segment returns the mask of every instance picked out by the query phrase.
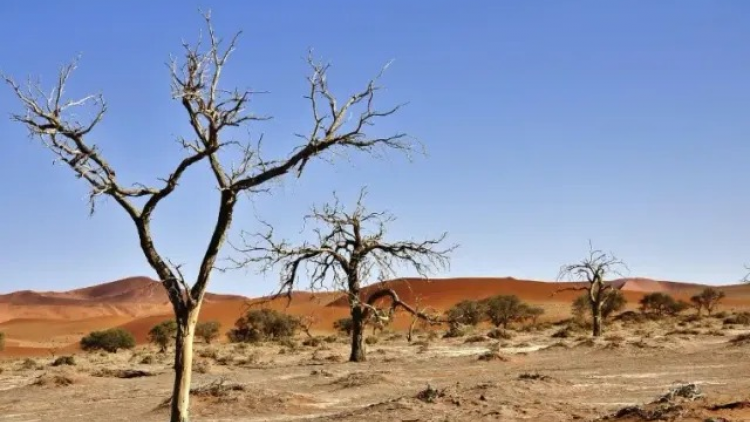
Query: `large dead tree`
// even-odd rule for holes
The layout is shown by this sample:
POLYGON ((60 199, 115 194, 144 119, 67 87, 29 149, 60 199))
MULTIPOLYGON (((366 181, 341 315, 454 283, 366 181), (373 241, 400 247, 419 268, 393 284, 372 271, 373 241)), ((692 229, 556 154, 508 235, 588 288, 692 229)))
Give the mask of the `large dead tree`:
POLYGON ((390 136, 372 136, 369 131, 375 122, 398 111, 398 106, 382 110, 374 108, 380 75, 369 81, 363 89, 339 101, 328 87, 328 65, 308 57, 310 71, 306 96, 311 112, 311 128, 303 135, 298 133, 299 143, 287 156, 269 159, 261 154, 260 139, 236 140, 237 129, 266 118, 251 113, 247 108, 254 95, 252 91, 224 87, 221 82, 222 72, 235 49, 239 33, 225 43, 216 36, 209 14, 204 14, 208 41, 198 41, 194 45, 184 44, 181 57, 171 61, 172 96, 181 106, 192 129, 190 137, 178 140, 186 154, 167 176, 150 185, 143 183, 128 184, 122 181, 96 141, 96 128, 108 111, 103 95, 92 95, 77 99, 68 98, 64 89, 77 63, 63 67, 51 89, 32 83, 22 86, 7 75, 3 77, 25 110, 11 118, 24 125, 31 135, 89 186, 90 213, 94 212, 97 199, 104 197, 111 198, 125 211, 134 224, 143 253, 168 293, 178 326, 176 338, 175 376, 171 407, 171 422, 188 421, 189 395, 195 327, 209 280, 231 224, 235 207, 240 195, 269 190, 270 183, 292 172, 299 177, 314 158, 344 150, 367 152, 394 149, 409 152, 412 144, 407 136, 401 133, 390 136), (180 266, 172 263, 156 249, 151 232, 152 215, 161 202, 176 190, 186 172, 200 164, 212 174, 219 192, 216 221, 192 283, 185 279, 180 266))
POLYGON ((410 266, 423 276, 430 271, 448 266, 449 254, 456 246, 440 247, 446 237, 445 233, 437 239, 418 242, 414 241, 386 241, 386 227, 395 217, 385 212, 368 212, 363 204, 366 190, 362 190, 353 210, 348 212, 336 198, 335 203, 313 208, 311 213, 305 217, 306 223, 314 226, 315 241, 294 246, 285 241, 275 239, 272 226, 267 233, 243 234, 244 244, 234 248, 243 256, 235 261, 238 268, 260 263, 265 272, 280 265, 281 291, 290 292, 297 283, 302 268, 307 268, 311 290, 331 288, 346 290, 353 324, 350 362, 362 362, 366 360, 364 344, 364 328, 366 321, 372 318, 386 320, 393 317, 395 310, 399 308, 425 319, 433 318, 403 302, 394 290, 386 288, 376 290, 363 298, 362 289, 375 270, 379 271, 381 279, 394 276, 398 265, 410 266), (388 311, 381 310, 376 305, 384 300, 391 303, 388 311))
POLYGON ((612 284, 607 284, 605 279, 612 274, 622 275, 621 270, 628 267, 623 262, 610 253, 595 250, 590 243, 589 256, 577 263, 565 265, 560 269, 558 280, 565 279, 586 282, 584 286, 561 289, 557 291, 585 291, 590 304, 593 326, 592 333, 594 337, 599 337, 602 333, 602 327, 603 323, 602 310, 609 300, 615 296, 612 284))

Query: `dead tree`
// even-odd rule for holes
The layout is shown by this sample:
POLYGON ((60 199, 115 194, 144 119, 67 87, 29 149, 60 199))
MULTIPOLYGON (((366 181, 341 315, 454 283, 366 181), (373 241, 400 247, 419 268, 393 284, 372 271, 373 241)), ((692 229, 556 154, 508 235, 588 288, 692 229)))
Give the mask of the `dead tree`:
POLYGON ((399 106, 381 110, 375 108, 375 98, 381 73, 356 92, 339 101, 328 87, 328 65, 308 56, 310 71, 306 96, 311 111, 311 127, 306 134, 297 134, 300 143, 288 155, 269 160, 261 151, 261 137, 239 141, 236 137, 239 129, 266 118, 248 111, 249 100, 256 98, 254 91, 223 87, 221 81, 222 73, 237 44, 239 32, 225 44, 214 31, 209 14, 204 14, 208 40, 191 45, 184 44, 180 59, 173 59, 170 67, 172 94, 185 113, 191 129, 191 137, 178 140, 185 154, 168 175, 157 182, 128 184, 120 179, 114 165, 107 160, 103 150, 95 144, 96 128, 108 111, 103 95, 91 95, 78 99, 69 99, 64 90, 77 62, 62 67, 51 90, 32 82, 23 87, 7 75, 3 77, 23 107, 23 112, 13 115, 12 119, 26 127, 30 134, 90 187, 89 200, 91 214, 99 198, 108 197, 122 208, 134 224, 143 254, 165 288, 173 308, 178 327, 176 338, 175 376, 171 407, 171 422, 188 421, 188 415, 194 331, 206 290, 218 255, 232 223, 234 209, 240 196, 268 190, 273 182, 290 173, 300 176, 314 158, 349 150, 373 153, 393 149, 409 152, 413 144, 405 134, 371 136, 368 131, 376 121, 398 112, 399 106), (180 265, 174 264, 158 251, 152 237, 152 215, 159 205, 177 189, 185 173, 204 162, 218 189, 217 217, 192 284, 184 278, 180 265))
POLYGON ((280 265, 281 291, 290 292, 297 283, 302 267, 307 268, 310 279, 310 288, 314 290, 332 287, 344 289, 347 293, 353 325, 350 362, 362 362, 366 360, 364 345, 364 328, 366 321, 374 317, 385 321, 391 319, 396 309, 400 307, 410 313, 426 319, 432 318, 400 300, 395 291, 385 288, 374 291, 367 298, 362 297, 362 288, 375 270, 379 270, 382 277, 393 276, 398 264, 411 267, 424 276, 429 271, 447 266, 449 261, 448 255, 457 245, 440 249, 440 244, 446 239, 446 233, 434 240, 390 242, 386 240, 386 226, 395 218, 386 212, 368 212, 362 203, 366 193, 363 189, 352 211, 344 210, 337 198, 333 204, 326 204, 322 208, 314 207, 311 213, 305 217, 306 222, 314 225, 315 241, 296 246, 274 239, 273 228, 269 226, 269 232, 260 234, 243 234, 244 245, 235 248, 243 257, 235 262, 238 268, 259 262, 265 272, 280 265), (387 312, 377 309, 376 304, 382 300, 389 300, 391 305, 387 312))
POLYGON ((562 266, 557 280, 564 279, 586 282, 585 286, 560 289, 556 292, 567 291, 586 291, 592 313, 593 329, 592 333, 594 337, 599 337, 602 333, 602 327, 603 321, 602 310, 609 300, 614 297, 612 284, 608 284, 604 281, 609 275, 616 274, 621 275, 621 270, 627 268, 623 262, 610 253, 606 253, 599 250, 594 250, 590 242, 589 256, 578 263, 562 266))

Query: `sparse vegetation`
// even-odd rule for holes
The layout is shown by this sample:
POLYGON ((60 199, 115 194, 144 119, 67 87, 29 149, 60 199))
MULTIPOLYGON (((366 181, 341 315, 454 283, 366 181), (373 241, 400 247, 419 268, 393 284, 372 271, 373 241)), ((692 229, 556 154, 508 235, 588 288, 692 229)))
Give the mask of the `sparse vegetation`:
POLYGON ((344 317, 334 321, 333 326, 336 330, 342 334, 349 336, 352 334, 353 326, 353 321, 351 317, 344 317))
POLYGON ((261 309, 252 309, 236 321, 235 327, 228 332, 227 336, 231 342, 238 342, 253 343, 263 341, 279 341, 293 337, 299 329, 299 320, 291 315, 267 308, 261 309))
POLYGON ((453 324, 457 324, 471 326, 476 326, 484 320, 486 316, 486 304, 487 303, 473 300, 464 300, 457 303, 447 311, 447 319, 453 324))
POLYGON ((173 320, 165 320, 150 329, 148 336, 149 341, 159 347, 160 353, 166 353, 169 346, 174 342, 177 330, 177 323, 173 320))
POLYGON ((131 333, 121 328, 113 328, 107 330, 99 331, 95 331, 84 337, 80 341, 81 348, 85 351, 95 351, 100 350, 115 354, 119 349, 131 349, 135 347, 135 339, 131 333))
POLYGON ((739 325, 750 325, 750 312, 742 312, 737 314, 726 317, 723 321, 723 324, 728 325, 734 324, 739 325))
POLYGON ((199 322, 196 326, 195 330, 196 336, 202 339, 206 344, 210 344, 219 337, 221 324, 217 321, 206 321, 204 322, 199 322))
POLYGON ((5 334, 4 332, 0 332, 0 351, 4 350, 5 346, 5 334))
POLYGON ((670 295, 660 292, 653 292, 645 295, 640 302, 640 308, 643 313, 655 315, 661 317, 667 315, 674 316, 687 309, 691 306, 688 303, 676 300, 670 295))
POLYGON ((507 328, 509 323, 523 320, 531 316, 530 306, 524 303, 515 295, 497 295, 485 300, 482 307, 488 320, 497 327, 507 328))

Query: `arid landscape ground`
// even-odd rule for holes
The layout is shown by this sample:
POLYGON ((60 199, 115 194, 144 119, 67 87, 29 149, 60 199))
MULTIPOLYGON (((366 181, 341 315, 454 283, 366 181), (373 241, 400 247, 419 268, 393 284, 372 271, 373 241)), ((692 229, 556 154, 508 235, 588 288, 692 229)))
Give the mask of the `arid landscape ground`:
MULTIPOLYGON (((614 317, 606 325, 604 338, 593 340, 587 330, 566 329, 572 301, 580 292, 558 292, 563 283, 488 278, 484 279, 399 280, 388 283, 407 301, 443 311, 462 299, 479 299, 497 294, 514 294, 527 302, 544 307, 546 312, 537 326, 518 325, 507 329, 502 339, 486 337, 490 327, 480 326, 461 338, 442 338, 446 326, 420 330, 411 343, 405 337, 409 316, 400 314, 390 327, 370 336, 367 363, 348 363, 348 338, 333 331, 333 321, 347 314, 346 302, 336 294, 295 293, 290 304, 284 299, 262 304, 297 315, 314 316, 313 341, 302 333, 293 343, 231 344, 222 340, 214 344, 197 344, 193 383, 192 421, 275 421, 298 420, 329 421, 580 421, 613 420, 750 421, 750 341, 740 341, 750 326, 730 323, 726 320, 750 307, 750 285, 721 286, 728 296, 713 317, 694 318, 694 311, 657 320, 636 320, 614 317)), ((148 278, 133 278, 64 293, 19 292, 0 296, 0 331, 6 333, 6 348, 0 355, 0 422, 105 420, 114 421, 162 421, 168 414, 163 404, 172 390, 171 353, 162 354, 146 342, 147 330, 169 316, 169 305, 159 285, 148 278), (120 326, 132 332, 140 344, 133 350, 113 354, 81 352, 78 339, 93 330, 120 326), (74 365, 52 365, 59 356, 74 356, 74 365)), ((663 291, 683 300, 701 289, 700 285, 632 279, 615 282, 629 300, 628 309, 636 309, 639 298, 648 292, 663 291)), ((210 295, 201 319, 221 321, 223 332, 230 328, 251 300, 238 296, 210 295)))

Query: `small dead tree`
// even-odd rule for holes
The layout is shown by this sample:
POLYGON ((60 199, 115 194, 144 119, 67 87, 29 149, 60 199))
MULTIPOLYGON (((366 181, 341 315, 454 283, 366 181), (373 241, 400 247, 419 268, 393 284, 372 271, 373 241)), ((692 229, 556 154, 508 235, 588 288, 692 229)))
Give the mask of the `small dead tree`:
POLYGON ((177 140, 186 153, 167 176, 150 186, 146 183, 128 184, 122 181, 100 147, 95 144, 96 128, 107 112, 107 105, 101 94, 71 100, 66 94, 66 86, 77 62, 62 67, 52 89, 31 82, 24 87, 8 76, 2 76, 21 104, 23 112, 12 115, 12 119, 26 127, 31 137, 36 139, 90 188, 89 196, 90 212, 93 213, 98 199, 108 197, 122 208, 134 224, 142 251, 167 292, 177 323, 174 384, 170 412, 170 422, 188 421, 189 396, 195 327, 204 297, 216 260, 232 222, 234 209, 240 196, 268 190, 271 184, 291 172, 300 178, 307 165, 317 157, 346 150, 373 153, 389 150, 410 151, 413 145, 405 134, 372 136, 368 132, 376 122, 397 112, 400 106, 380 110, 375 108, 375 98, 381 73, 367 83, 363 89, 348 96, 342 101, 337 100, 328 84, 328 65, 308 56, 310 71, 306 96, 311 112, 311 127, 306 134, 298 134, 299 144, 286 156, 269 160, 261 151, 262 137, 238 141, 237 130, 267 118, 251 113, 247 107, 256 94, 250 90, 224 87, 221 82, 223 71, 236 46, 239 32, 225 44, 214 31, 209 14, 204 14, 208 40, 184 45, 181 59, 173 59, 170 67, 172 96, 184 110, 192 132, 190 137, 177 140), (152 216, 160 204, 176 190, 188 170, 198 167, 198 163, 205 163, 218 189, 217 217, 194 280, 190 283, 183 275, 180 265, 175 265, 158 251, 152 237, 152 216))
POLYGON ((245 233, 243 237, 244 245, 235 248, 244 258, 234 261, 238 269, 254 263, 262 264, 263 271, 268 271, 277 266, 281 266, 281 291, 290 292, 298 281, 301 266, 307 267, 310 280, 310 289, 317 290, 329 287, 342 288, 346 290, 353 323, 350 362, 362 362, 366 360, 364 345, 364 325, 370 318, 390 320, 398 307, 427 320, 431 317, 402 302, 394 290, 385 288, 374 291, 367 298, 362 298, 362 288, 376 269, 380 271, 381 278, 394 275, 398 264, 414 268, 423 277, 429 271, 447 266, 449 261, 448 255, 456 246, 440 249, 440 244, 444 241, 446 233, 437 239, 418 242, 412 241, 399 241, 391 242, 386 240, 386 226, 395 218, 386 212, 368 212, 363 203, 365 192, 363 188, 352 212, 346 210, 335 198, 335 203, 313 208, 311 213, 305 217, 305 222, 314 224, 315 241, 296 246, 274 239, 273 229, 270 225, 267 233, 250 235, 245 233), (375 305, 383 299, 390 300, 391 306, 387 311, 379 310, 375 305))
POLYGON ((602 333, 603 318, 602 311, 608 301, 615 297, 614 290, 611 284, 606 284, 605 280, 609 275, 616 274, 621 275, 622 269, 627 269, 626 264, 610 253, 606 253, 599 250, 595 250, 590 242, 589 256, 577 263, 565 265, 560 269, 558 280, 565 279, 586 282, 585 286, 560 289, 556 292, 567 291, 586 291, 592 314, 593 329, 592 333, 594 337, 599 337, 602 333))

